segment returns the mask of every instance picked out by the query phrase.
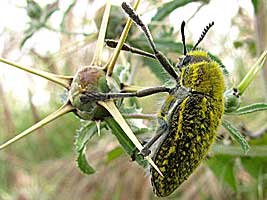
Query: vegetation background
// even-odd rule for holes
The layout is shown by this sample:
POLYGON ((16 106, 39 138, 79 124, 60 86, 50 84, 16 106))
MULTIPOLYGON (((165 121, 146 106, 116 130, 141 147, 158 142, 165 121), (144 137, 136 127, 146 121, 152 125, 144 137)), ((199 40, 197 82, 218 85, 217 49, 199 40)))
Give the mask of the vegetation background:
MULTIPOLYGON (((148 176, 139 166, 132 162, 127 155, 115 156, 114 152, 119 143, 112 134, 105 132, 100 137, 94 136, 88 145, 88 158, 97 171, 89 176, 82 174, 76 166, 73 143, 76 130, 80 128, 80 120, 73 114, 69 114, 40 129, 30 136, 0 152, 0 199, 6 200, 15 199, 156 199, 152 192, 148 176)), ((87 65, 91 62, 95 47, 95 43, 104 8, 105 1, 76 0, 68 1, 58 0, 36 1, 36 5, 32 0, 10 0, 0 2, 0 56, 22 64, 58 74, 72 75, 82 66, 87 65)), ((181 47, 179 29, 182 20, 187 21, 186 38, 189 44, 196 42, 206 24, 215 20, 215 25, 200 46, 220 58, 230 72, 227 81, 227 87, 231 87, 240 81, 261 52, 267 47, 267 0, 184 0, 162 1, 147 0, 142 2, 138 11, 149 25, 158 48, 174 61, 181 55, 181 47)), ((257 137, 259 132, 266 132, 267 113, 263 112, 239 117, 226 117, 239 128, 245 127, 254 133, 254 137, 247 137, 252 149, 256 149, 254 156, 245 156, 242 151, 235 151, 239 146, 233 142, 224 129, 218 131, 220 138, 216 143, 228 146, 230 150, 213 153, 179 190, 173 195, 169 199, 238 199, 267 199, 267 135, 263 134, 257 137)), ((64 99, 64 90, 47 81, 0 63, 0 142, 4 141, 29 127, 59 107, 64 99)), ((147 86, 165 84, 169 79, 162 71, 159 65, 153 61, 127 53, 121 53, 118 63, 130 72, 127 82, 142 86, 147 86)), ((242 98, 242 105, 259 102, 267 102, 267 65, 262 72, 247 90, 242 98)), ((118 39, 127 19, 119 6, 122 1, 115 1, 111 14, 106 38, 118 39)), ((155 94, 155 96, 138 99, 138 107, 142 108, 143 113, 155 113, 159 108, 164 96, 155 94)), ((149 51, 148 45, 141 31, 133 25, 127 41, 134 46, 149 51)), ((113 49, 105 48, 102 61, 107 60, 113 49)), ((148 127, 155 126, 155 122, 142 121, 148 127)))

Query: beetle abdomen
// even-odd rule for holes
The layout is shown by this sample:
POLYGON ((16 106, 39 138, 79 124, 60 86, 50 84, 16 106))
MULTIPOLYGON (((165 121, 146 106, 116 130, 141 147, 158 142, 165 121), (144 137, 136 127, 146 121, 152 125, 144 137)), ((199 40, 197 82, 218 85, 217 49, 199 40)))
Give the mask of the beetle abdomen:
POLYGON ((156 195, 161 196, 167 196, 173 192, 177 187, 189 177, 205 157, 215 137, 217 128, 220 122, 223 111, 222 101, 220 102, 216 101, 209 97, 199 94, 193 94, 184 99, 176 108, 173 112, 168 123, 169 127, 169 132, 167 137, 163 139, 153 156, 155 163, 164 175, 162 178, 154 169, 150 169, 152 174, 151 181, 156 195))

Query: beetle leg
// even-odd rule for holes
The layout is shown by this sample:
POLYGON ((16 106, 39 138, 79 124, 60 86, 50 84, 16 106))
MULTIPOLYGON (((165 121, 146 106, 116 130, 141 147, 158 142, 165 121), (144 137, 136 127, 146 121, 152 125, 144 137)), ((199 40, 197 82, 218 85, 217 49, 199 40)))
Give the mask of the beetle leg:
POLYGON ((122 5, 123 10, 127 13, 130 18, 142 29, 149 43, 151 48, 153 51, 155 56, 159 62, 168 73, 176 80, 178 80, 178 75, 173 68, 173 67, 170 63, 167 57, 157 49, 150 32, 146 25, 144 24, 140 18, 130 6, 125 2, 123 2, 122 5))
MULTIPOLYGON (((146 57, 154 59, 157 59, 155 55, 150 53, 137 48, 131 46, 125 43, 124 43, 121 49, 121 50, 130 52, 136 54, 146 57)), ((118 43, 117 41, 110 39, 106 39, 105 41, 108 47, 112 48, 116 48, 116 47, 118 43)))
POLYGON ((162 86, 157 86, 159 87, 155 87, 139 90, 135 92, 129 93, 84 93, 80 98, 80 99, 82 103, 86 103, 94 101, 103 101, 113 99, 117 99, 131 97, 143 97, 158 93, 163 92, 170 92, 170 88, 169 88, 162 86))
POLYGON ((150 139, 150 142, 149 140, 141 151, 140 154, 141 154, 145 157, 149 155, 151 152, 150 147, 157 142, 160 137, 168 132, 168 126, 164 119, 159 118, 159 122, 160 126, 157 131, 155 136, 150 139))
MULTIPOLYGON (((131 160, 134 161, 136 160, 136 156, 140 154, 139 150, 135 147, 131 154, 131 160)), ((139 140, 142 145, 143 146, 148 143, 149 138, 143 139, 144 138, 139 138, 139 140)))

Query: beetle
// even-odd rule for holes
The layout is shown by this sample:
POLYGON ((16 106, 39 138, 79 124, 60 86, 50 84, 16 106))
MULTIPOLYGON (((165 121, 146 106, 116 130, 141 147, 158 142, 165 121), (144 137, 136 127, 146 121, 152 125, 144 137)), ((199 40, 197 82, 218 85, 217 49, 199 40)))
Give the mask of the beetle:
MULTIPOLYGON (((219 63, 214 61, 206 52, 196 48, 204 38, 208 31, 214 24, 213 22, 207 25, 203 31, 199 39, 192 49, 188 51, 185 44, 185 36, 184 32, 185 22, 183 21, 181 25, 181 29, 184 55, 175 67, 171 65, 166 56, 157 49, 149 30, 132 8, 127 3, 123 2, 122 7, 126 14, 141 28, 145 35, 153 52, 153 54, 134 48, 126 44, 121 49, 127 51, 156 59, 166 71, 176 82, 176 86, 168 91, 169 94, 163 104, 157 116, 159 125, 155 135, 151 140, 147 142, 144 149, 140 152, 144 157, 152 153, 152 158, 163 174, 162 176, 152 168, 150 169, 151 177, 151 184, 156 195, 162 197, 170 195, 176 189, 189 177, 205 158, 216 136, 217 129, 220 124, 224 109, 224 100, 223 96, 224 90, 224 81, 222 69, 219 63)), ((112 40, 105 41, 109 47, 115 47, 117 43, 112 40)))

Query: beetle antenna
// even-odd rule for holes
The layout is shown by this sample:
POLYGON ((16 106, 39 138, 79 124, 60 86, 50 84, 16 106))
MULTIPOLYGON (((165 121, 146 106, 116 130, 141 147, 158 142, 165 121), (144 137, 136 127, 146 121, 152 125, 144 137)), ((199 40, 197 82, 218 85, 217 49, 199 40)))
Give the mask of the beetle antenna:
POLYGON ((187 51, 185 41, 185 36, 184 31, 185 25, 185 21, 183 21, 181 25, 181 31, 182 37, 183 47, 184 55, 188 54, 187 53, 187 51))
POLYGON ((195 50, 199 43, 202 41, 209 30, 214 24, 213 20, 212 22, 207 25, 204 29, 198 41, 192 49, 193 50, 195 50))

